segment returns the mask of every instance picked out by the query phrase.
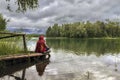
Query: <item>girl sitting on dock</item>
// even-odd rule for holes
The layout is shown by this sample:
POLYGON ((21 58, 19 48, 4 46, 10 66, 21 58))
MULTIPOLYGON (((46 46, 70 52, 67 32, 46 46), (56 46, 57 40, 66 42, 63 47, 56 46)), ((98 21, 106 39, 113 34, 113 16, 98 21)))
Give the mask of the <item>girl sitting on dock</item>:
POLYGON ((39 38, 39 40, 37 42, 35 52, 38 53, 44 53, 48 51, 49 49, 47 45, 46 44, 45 39, 44 41, 44 36, 42 34, 39 38))

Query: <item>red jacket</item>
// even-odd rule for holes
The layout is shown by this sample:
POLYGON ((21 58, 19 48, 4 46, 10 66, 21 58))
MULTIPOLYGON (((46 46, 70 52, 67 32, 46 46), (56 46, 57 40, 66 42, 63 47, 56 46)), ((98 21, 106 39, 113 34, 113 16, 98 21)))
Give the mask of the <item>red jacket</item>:
POLYGON ((40 36, 38 42, 37 41, 35 52, 38 53, 44 53, 46 50, 46 46, 44 38, 44 36, 40 36))

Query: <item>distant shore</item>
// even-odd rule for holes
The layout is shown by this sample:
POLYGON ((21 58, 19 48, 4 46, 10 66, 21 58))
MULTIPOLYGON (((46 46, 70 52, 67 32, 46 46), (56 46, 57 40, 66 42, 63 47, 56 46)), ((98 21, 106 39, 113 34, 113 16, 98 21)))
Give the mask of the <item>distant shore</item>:
MULTIPOLYGON (((44 35, 45 37, 49 39, 120 39, 120 37, 97 37, 87 38, 89 37, 85 38, 75 38, 63 37, 48 37, 44 35)), ((44 34, 27 34, 27 37, 40 37, 38 36, 42 35, 44 34)))

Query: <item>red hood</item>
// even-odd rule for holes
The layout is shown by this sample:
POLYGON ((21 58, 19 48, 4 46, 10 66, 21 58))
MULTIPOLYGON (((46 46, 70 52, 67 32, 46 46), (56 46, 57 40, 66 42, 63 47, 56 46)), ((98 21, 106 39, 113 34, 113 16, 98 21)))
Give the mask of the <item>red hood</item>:
POLYGON ((45 36, 40 36, 39 39, 40 43, 41 41, 45 42, 44 37, 45 36))
POLYGON ((44 36, 40 36, 39 39, 40 40, 44 40, 44 36))

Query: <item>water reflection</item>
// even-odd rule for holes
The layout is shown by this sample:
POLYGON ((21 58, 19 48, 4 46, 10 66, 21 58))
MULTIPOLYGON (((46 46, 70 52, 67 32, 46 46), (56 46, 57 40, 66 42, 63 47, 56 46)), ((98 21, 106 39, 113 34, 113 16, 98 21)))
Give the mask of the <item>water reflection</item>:
POLYGON ((15 80, 26 80, 25 77, 25 73, 26 69, 25 68, 22 72, 22 77, 19 77, 12 74, 7 76, 13 77, 15 80))
MULTIPOLYGON (((45 61, 47 62, 41 62, 33 64, 34 65, 30 67, 26 67, 25 75, 25 79, 30 80, 119 80, 120 78, 120 56, 119 51, 120 53, 120 40, 118 39, 105 39, 107 40, 101 39, 88 39, 90 40, 82 39, 47 39, 47 43, 51 48, 51 58, 47 60, 45 61)), ((33 39, 35 40, 30 41, 28 46, 32 49, 34 49, 35 45, 37 39, 33 39)), ((14 73, 10 73, 13 75, 22 78, 22 71, 18 71, 14 73)), ((14 80, 13 78, 11 79, 4 78, 6 79, 4 80, 14 80)), ((20 67, 19 65, 18 69, 20 67)), ((23 71, 23 68, 22 69, 23 71)))
POLYGON ((50 61, 48 59, 48 61, 41 63, 37 63, 36 66, 36 71, 37 71, 39 76, 42 76, 44 72, 47 65, 48 65, 50 61))
POLYGON ((58 50, 61 49, 65 50, 66 51, 73 51, 75 54, 80 55, 86 55, 84 54, 88 55, 95 54, 96 56, 105 55, 106 53, 113 54, 118 54, 120 51, 120 39, 47 39, 47 44, 53 48, 58 50))

